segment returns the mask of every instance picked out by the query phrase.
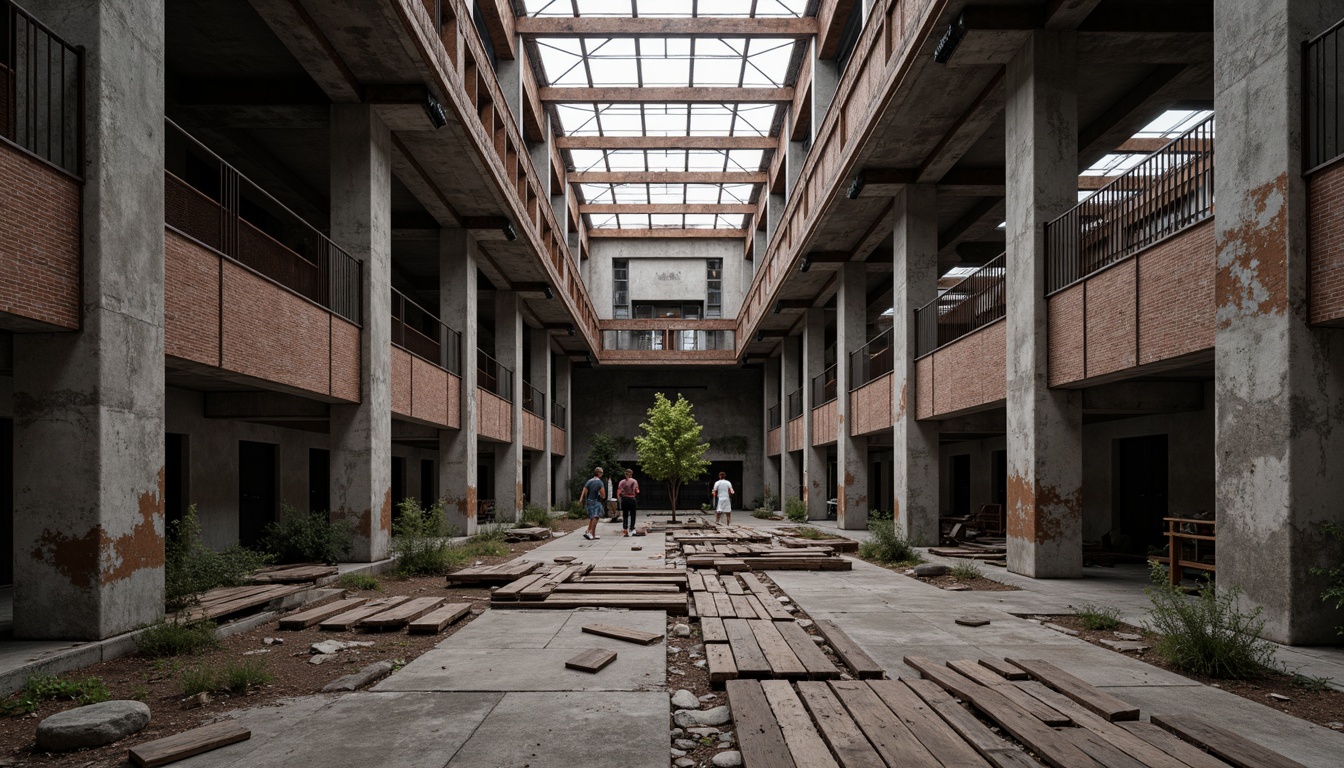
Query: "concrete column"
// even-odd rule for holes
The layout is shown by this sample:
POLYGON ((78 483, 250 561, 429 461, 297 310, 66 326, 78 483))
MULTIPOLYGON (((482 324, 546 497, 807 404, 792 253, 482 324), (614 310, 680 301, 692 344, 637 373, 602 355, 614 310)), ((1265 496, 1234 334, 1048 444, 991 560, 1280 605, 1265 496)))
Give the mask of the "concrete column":
POLYGON ((477 255, 475 243, 465 229, 445 229, 440 232, 439 247, 440 315, 443 321, 460 334, 461 363, 460 368, 460 429, 439 431, 439 490, 448 511, 448 523, 467 536, 477 533, 478 447, 477 376, 478 324, 477 255))
POLYGON ((827 486, 827 447, 813 447, 812 410, 812 380, 825 370, 825 309, 813 308, 805 311, 803 345, 803 413, 804 437, 802 471, 803 500, 807 504, 809 519, 826 519, 829 490, 827 486))
MULTIPOLYGON (((572 471, 572 432, 570 425, 572 365, 567 355, 559 354, 553 363, 555 384, 554 395, 555 401, 565 408, 565 424, 559 425, 564 431, 563 457, 556 465, 554 480, 554 499, 558 502, 567 504, 571 501, 568 490, 568 481, 572 471)), ((552 446, 553 452, 557 446, 552 446)))
POLYGON ((772 194, 769 199, 766 214, 767 223, 766 236, 767 243, 772 241, 782 220, 785 207, 787 202, 785 195, 776 195, 772 194))
POLYGON ((810 44, 810 53, 813 66, 811 136, 815 138, 834 99, 840 81, 841 71, 835 60, 821 59, 818 55, 817 41, 814 37, 810 44))
POLYGON ((72 44, 85 46, 86 128, 82 234, 83 328, 75 333, 14 336, 14 638, 99 640, 155 621, 163 612, 164 516, 164 196, 163 191, 164 5, 161 0, 103 0, 78 4, 41 0, 23 5, 72 44))
POLYGON ((836 401, 838 429, 837 450, 838 481, 837 486, 837 522, 842 529, 866 530, 869 507, 868 463, 867 437, 851 437, 850 389, 854 386, 850 368, 851 354, 865 345, 867 324, 866 269, 865 264, 852 262, 841 265, 838 278, 837 309, 837 364, 836 401))
MULTIPOLYGON (((781 510, 787 498, 796 497, 803 497, 802 462, 803 453, 795 453, 788 450, 787 430, 790 419, 788 409, 788 395, 800 388, 800 360, 802 353, 803 335, 785 337, 781 344, 780 400, 783 411, 782 415, 783 433, 781 437, 781 469, 780 486, 781 510)), ((804 412, 806 416, 807 409, 805 404, 804 412)))
POLYGON ((897 195, 894 204, 894 228, 893 327, 892 331, 894 427, 893 444, 893 510, 897 532, 915 543, 934 545, 939 542, 939 424, 916 421, 916 371, 917 337, 914 311, 937 297, 937 229, 935 189, 932 185, 910 185, 897 195))
POLYGON ((1007 519, 1008 565, 1011 571, 1042 579, 1081 576, 1082 560, 1082 440, 1081 397, 1077 391, 1052 390, 1047 387, 1047 308, 1044 295, 1045 251, 1044 224, 1076 204, 1077 150, 1076 43, 1071 31, 1035 31, 1006 68, 1007 246, 1007 409, 1008 499, 1007 519))
POLYGON ((362 104, 334 104, 331 108, 331 240, 362 262, 361 403, 331 406, 331 503, 334 514, 356 522, 352 559, 371 562, 388 557, 392 511, 390 466, 391 462, 390 319, 391 224, 390 220, 391 134, 371 106, 362 104))
POLYGON ((522 480, 523 472, 522 419, 522 387, 523 379, 522 352, 522 336, 524 328, 521 310, 522 305, 520 295, 513 291, 498 291, 495 295, 495 357, 501 365, 513 371, 511 402, 512 440, 508 443, 495 446, 495 512, 497 521, 516 521, 523 507, 522 480))
POLYGON ((762 409, 763 416, 762 451, 762 466, 764 470, 763 489, 765 493, 782 494, 782 487, 779 483, 782 477, 781 468, 787 454, 784 444, 785 428, 784 430, 785 404, 780 397, 780 388, 781 358, 773 357, 765 361, 763 371, 763 386, 762 409), (771 429, 769 414, 771 408, 777 404, 780 412, 780 454, 771 457, 768 448, 768 436, 771 429))
POLYGON ((551 362, 550 337, 546 329, 527 329, 531 336, 530 358, 531 376, 530 383, 543 393, 544 401, 540 408, 544 425, 543 450, 535 453, 530 466, 531 470, 530 483, 531 493, 530 502, 549 510, 552 504, 551 474, 552 449, 549 411, 553 395, 551 391, 551 362))
POLYGON ((1283 643, 1302 644, 1332 643, 1339 614, 1319 598, 1326 581, 1310 574, 1310 567, 1338 565, 1337 548, 1322 534, 1321 523, 1344 520, 1339 501, 1344 491, 1338 459, 1344 452, 1344 336, 1340 330, 1308 326, 1308 210, 1303 165, 1301 44, 1344 16, 1344 1, 1244 0, 1215 4, 1215 104, 1218 116, 1216 321, 1215 350, 1215 486, 1218 529, 1218 585, 1241 587, 1246 604, 1262 607, 1266 637, 1283 643))

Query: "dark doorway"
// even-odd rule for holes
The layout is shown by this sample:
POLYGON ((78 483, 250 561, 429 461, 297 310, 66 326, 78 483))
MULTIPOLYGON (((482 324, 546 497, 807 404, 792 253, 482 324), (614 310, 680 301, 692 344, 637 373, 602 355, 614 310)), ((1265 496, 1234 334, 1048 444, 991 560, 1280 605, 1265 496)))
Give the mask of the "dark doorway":
MULTIPOLYGON (((749 498, 744 500, 743 475, 744 464, 740 461, 713 461, 706 472, 694 481, 683 485, 679 490, 677 504, 678 512, 700 513, 702 504, 712 504, 710 493, 720 471, 726 472, 726 479, 732 482, 735 494, 732 498, 733 509, 742 510, 750 502, 749 498)), ((671 501, 666 482, 651 479, 636 466, 632 466, 633 476, 640 485, 639 508, 649 510, 671 510, 671 501)), ((619 476, 612 481, 619 481, 619 476)))
POLYGON ((13 422, 9 419, 0 419, 0 586, 13 584, 14 519, 13 450, 13 422))
POLYGON ((950 470, 950 500, 949 511, 952 516, 969 516, 971 507, 970 493, 971 481, 971 456, 966 454, 952 456, 950 470))
POLYGON ((187 444, 187 435, 168 432, 165 436, 165 470, 164 493, 166 530, 171 530, 172 525, 182 517, 189 502, 187 498, 187 469, 188 465, 187 444))
POLYGON ((1112 523, 1130 540, 1126 550, 1142 553, 1147 548, 1166 544, 1164 519, 1168 514, 1168 436, 1164 434, 1115 440, 1116 469, 1114 490, 1115 506, 1112 523))
POLYGON ((994 469, 993 480, 993 503, 997 503, 1006 509, 1007 501, 1007 455, 1006 450, 992 451, 992 460, 994 469))
POLYGON ((330 512, 330 463, 329 450, 313 448, 309 450, 309 512, 323 511, 330 512))
POLYGON ((522 491, 524 500, 528 503, 532 503, 531 470, 532 462, 536 459, 525 458, 522 470, 522 491))
POLYGON ((404 457, 393 456, 391 466, 391 495, 394 513, 407 495, 406 486, 406 461, 404 457))
POLYGON ((433 506, 437 499, 435 491, 435 461, 428 459, 422 459, 420 464, 421 468, 420 477, 420 502, 423 508, 433 506))
POLYGON ((239 506, 238 511, 239 543, 245 546, 254 546, 259 542, 265 526, 276 519, 277 503, 277 456, 278 448, 275 444, 239 441, 239 506))

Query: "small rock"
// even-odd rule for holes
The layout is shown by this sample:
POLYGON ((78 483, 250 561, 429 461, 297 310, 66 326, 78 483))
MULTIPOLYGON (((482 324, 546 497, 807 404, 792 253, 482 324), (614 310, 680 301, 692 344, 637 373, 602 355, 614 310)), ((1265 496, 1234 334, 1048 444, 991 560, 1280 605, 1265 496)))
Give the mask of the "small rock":
POLYGON ((991 623, 989 619, 975 617, 963 616, 955 619, 955 623, 958 625, 970 627, 978 627, 987 625, 991 623))
POLYGON ((712 701, 718 698, 717 694, 710 693, 699 696, 699 701, 704 702, 712 701))
POLYGON ((676 758, 680 758, 686 756, 687 752, 677 748, 672 748, 670 751, 672 757, 676 758))
POLYGON ((854 678, 848 673, 842 673, 839 679, 846 681, 852 681, 854 678))
POLYGON ((735 750, 719 752, 713 758, 711 762, 715 768, 736 768, 743 765, 741 753, 735 750))
POLYGON ((700 705, 699 699, 690 691, 685 689, 680 689, 675 692, 671 698, 671 702, 672 706, 678 709, 698 709, 700 705))
POLYGON ((150 722, 150 708, 142 702, 127 700, 113 700, 79 707, 54 714, 42 720, 37 726, 36 741, 39 749, 56 752, 63 752, 96 747, 112 743, 141 730, 150 722))
POLYGON ((344 691, 354 691, 373 683, 391 674, 394 666, 388 661, 381 661, 366 666, 355 673, 339 678, 323 687, 323 692, 344 691))
POLYGON ((1333 721, 1326 724, 1329 728, 1336 730, 1344 730, 1344 722, 1337 721, 1333 721))
POLYGON ((284 639, 277 637, 264 637, 262 641, 264 645, 270 646, 273 645, 284 645, 284 639))
POLYGON ((334 658, 332 655, 315 655, 308 658, 308 663, 315 665, 320 665, 334 658))
POLYGON ((700 738, 711 737, 716 737, 720 735, 720 731, 716 728, 708 727, 695 727, 687 729, 687 732, 692 734, 700 738))
POLYGON ((795 619, 795 623, 799 626, 805 629, 814 625, 813 621, 809 619, 795 619))
POLYGON ((1057 624, 1046 622, 1041 626, 1072 636, 1078 636, 1080 632, 1057 624))
POLYGON ((678 623, 673 626, 672 633, 674 637, 691 637, 691 630, 688 624, 682 623, 678 623))
POLYGON ((681 676, 685 674, 684 670, 677 668, 667 668, 667 674, 681 676))
POLYGON ((633 545, 631 548, 632 551, 642 551, 643 547, 640 545, 633 545))
POLYGON ((1139 641, 1143 637, 1139 634, 1134 633, 1118 632, 1118 631, 1113 633, 1116 638, 1120 640, 1131 641, 1139 641))
POLYGON ((1141 652, 1149 649, 1150 645, 1140 642, 1119 640, 1101 639, 1098 641, 1103 645, 1119 652, 1141 652))
POLYGON ((731 719, 731 712, 728 706, 721 706, 701 711, 693 710, 681 710, 675 713, 674 720, 677 725, 688 728, 692 726, 716 726, 728 723, 731 719))
POLYGON ((675 739, 680 738, 685 735, 686 731, 679 727, 671 729, 670 734, 671 739, 675 739))
POLYGON ((363 647, 372 647, 375 643, 371 641, 350 641, 327 640, 311 644, 309 649, 311 654, 332 654, 352 648, 363 647))
POLYGON ((913 567, 913 574, 920 577, 938 577, 947 574, 950 570, 948 566, 930 563, 928 564, 923 564, 913 567))
POLYGON ((672 765, 676 768, 695 768, 696 764, 694 760, 685 757, 681 757, 674 761, 672 765))
POLYGON ((707 662, 704 660, 694 661, 693 665, 697 668, 702 669, 706 667, 707 662))
POLYGON ((1281 702, 1288 702, 1293 700, 1289 697, 1281 694, 1276 693, 1269 693, 1268 697, 1276 701, 1281 702))
POLYGON ((258 649, 250 651, 243 652, 242 656, 243 655, 248 656, 269 653, 271 649, 267 648, 263 649, 258 649))
POLYGON ((964 591, 971 591, 971 587, 964 585, 954 584, 941 587, 945 591, 959 592, 964 591))
POLYGON ((820 644, 819 646, 820 650, 824 653, 832 653, 832 649, 828 645, 820 644))
POLYGON ((720 742, 719 747, 722 748, 726 746, 730 746, 735 743, 735 736, 731 733, 724 733, 720 735, 720 742))
POLYGON ((211 703, 212 699, 208 692, 202 691, 183 700, 184 707, 189 709, 202 707, 211 703))
POLYGON ((812 635, 810 637, 812 641, 818 645, 824 645, 825 641, 823 637, 812 635))
POLYGON ((777 598, 777 601, 783 604, 787 604, 792 602, 790 598, 786 596, 781 596, 777 598))
POLYGON ((791 613, 795 613, 799 611, 798 607, 790 604, 784 606, 785 610, 791 613))
POLYGON ((571 563, 576 559, 575 556, 566 555, 562 556, 558 556, 553 558, 554 563, 571 563))
POLYGON ((678 749, 690 751, 694 749, 699 745, 696 741, 689 739, 682 738, 675 741, 674 746, 678 749))

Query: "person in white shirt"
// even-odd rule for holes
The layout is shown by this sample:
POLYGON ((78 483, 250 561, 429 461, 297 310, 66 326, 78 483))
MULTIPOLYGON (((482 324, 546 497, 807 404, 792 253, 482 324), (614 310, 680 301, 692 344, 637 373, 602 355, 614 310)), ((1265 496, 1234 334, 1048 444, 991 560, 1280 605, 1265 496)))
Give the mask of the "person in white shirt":
POLYGON ((726 478, 726 472, 718 472, 718 481, 714 484, 711 496, 715 499, 716 525, 722 518, 726 517, 726 523, 731 526, 732 496, 735 492, 731 483, 726 478))

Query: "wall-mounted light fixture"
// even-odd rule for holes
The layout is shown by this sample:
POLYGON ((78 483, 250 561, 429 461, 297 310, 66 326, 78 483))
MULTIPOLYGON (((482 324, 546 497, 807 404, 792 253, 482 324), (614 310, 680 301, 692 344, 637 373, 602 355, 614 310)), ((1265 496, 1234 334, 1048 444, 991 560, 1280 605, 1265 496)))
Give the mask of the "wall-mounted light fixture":
POLYGON ((546 284, 543 289, 543 293, 546 299, 550 300, 554 299, 554 294, 552 289, 550 285, 546 284))
POLYGON ((800 272, 805 273, 809 271, 811 264, 810 256, 805 255, 800 262, 799 269, 800 272))
POLYGON ((576 335, 576 329, 573 324, 569 324, 567 328, 567 336, 572 337, 576 335))
POLYGON ((510 222, 505 224, 502 230, 505 239, 509 241, 516 241, 518 238, 518 233, 513 224, 510 222))
POLYGON ((445 109, 442 104, 432 93, 427 90, 425 100, 423 104, 424 109, 427 115, 435 129, 441 128, 447 125, 448 120, 445 109))
POLYGON ((935 48, 933 56, 936 63, 947 64, 966 33, 965 13, 959 15, 955 21, 951 22, 935 48))
POLYGON ((846 192, 848 199, 858 199, 860 196, 865 185, 865 177, 862 171, 855 176, 846 192))

